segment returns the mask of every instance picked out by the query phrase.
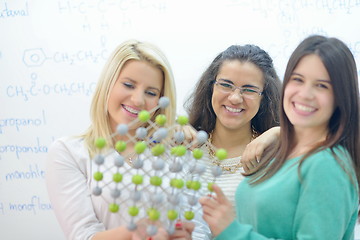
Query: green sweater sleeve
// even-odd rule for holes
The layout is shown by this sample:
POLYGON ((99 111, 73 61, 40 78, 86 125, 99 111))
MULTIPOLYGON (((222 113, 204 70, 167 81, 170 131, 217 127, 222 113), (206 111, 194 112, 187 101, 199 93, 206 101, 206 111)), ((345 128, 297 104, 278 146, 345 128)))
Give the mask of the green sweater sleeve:
POLYGON ((253 227, 250 225, 245 224, 241 224, 238 220, 234 220, 226 229, 213 239, 216 240, 265 240, 274 239, 272 238, 268 238, 254 231, 253 232, 253 227))

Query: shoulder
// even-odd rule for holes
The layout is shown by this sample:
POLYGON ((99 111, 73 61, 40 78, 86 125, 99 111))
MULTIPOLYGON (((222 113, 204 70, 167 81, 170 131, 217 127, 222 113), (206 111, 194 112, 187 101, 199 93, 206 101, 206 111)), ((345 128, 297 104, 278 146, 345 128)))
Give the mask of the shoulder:
POLYGON ((341 167, 347 169, 351 167, 352 161, 350 156, 346 149, 340 146, 336 146, 338 147, 331 148, 327 148, 317 152, 309 156, 304 162, 304 166, 311 167, 319 166, 326 167, 332 167, 337 168, 341 167))
MULTIPOLYGON (((340 203, 343 207, 347 206, 350 211, 357 210, 358 204, 358 185, 356 175, 352 164, 352 160, 350 155, 345 148, 338 146, 331 148, 327 148, 313 154, 304 160, 301 169, 300 182, 304 190, 303 194, 307 196, 313 196, 317 199, 321 197, 326 198, 327 204, 328 205, 334 204, 330 207, 333 207, 340 203)), ((343 208, 338 207, 338 210, 343 208)))
POLYGON ((88 170, 88 165, 90 162, 90 156, 87 148, 83 138, 79 137, 63 137, 55 140, 52 144, 49 150, 47 158, 47 169, 77 169, 84 173, 88 170))
POLYGON ((50 147, 50 151, 63 150, 67 149, 69 151, 75 151, 77 150, 86 148, 84 143, 84 139, 80 137, 64 137, 56 139, 54 142, 53 141, 50 147))
POLYGON ((356 183, 356 177, 352 163, 352 160, 347 150, 340 146, 338 146, 331 149, 327 148, 313 154, 303 161, 301 169, 302 176, 306 178, 310 178, 323 179, 321 180, 329 183, 335 181, 342 182, 349 182, 356 183))
POLYGON ((70 160, 68 159, 73 159, 77 160, 82 159, 87 159, 89 158, 89 154, 85 143, 83 138, 79 137, 61 137, 63 138, 56 139, 51 145, 49 149, 49 159, 61 159, 59 158, 70 160))

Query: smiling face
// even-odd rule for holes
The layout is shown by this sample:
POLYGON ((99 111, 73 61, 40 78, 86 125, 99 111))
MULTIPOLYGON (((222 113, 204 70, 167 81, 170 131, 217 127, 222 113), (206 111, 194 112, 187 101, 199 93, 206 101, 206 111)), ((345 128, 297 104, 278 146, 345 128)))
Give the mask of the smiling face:
POLYGON ((290 122, 293 124, 296 131, 310 130, 312 132, 327 132, 329 121, 334 111, 334 94, 330 78, 326 69, 319 56, 312 54, 303 57, 299 62, 293 72, 285 88, 283 102, 284 106, 284 110, 290 122))
MULTIPOLYGON (((220 127, 233 130, 245 129, 248 131, 251 126, 251 119, 255 116, 259 109, 262 96, 258 96, 254 99, 244 98, 240 93, 240 89, 237 89, 229 93, 222 91, 220 85, 215 84, 212 97, 212 106, 217 117, 216 122, 216 128, 220 127)), ((261 92, 264 86, 264 76, 261 70, 255 64, 247 62, 241 62, 237 60, 232 60, 223 62, 215 81, 232 84, 237 87, 244 87, 261 92)))
MULTIPOLYGON (((163 75, 160 69, 156 68, 148 63, 143 61, 133 60, 129 60, 123 67, 116 82, 111 90, 108 102, 108 110, 111 127, 114 132, 118 124, 127 124, 137 118, 138 114, 141 110, 146 110, 148 111, 156 107, 163 87, 163 75)), ((140 123, 130 127, 129 130, 134 130, 140 126, 140 123)))

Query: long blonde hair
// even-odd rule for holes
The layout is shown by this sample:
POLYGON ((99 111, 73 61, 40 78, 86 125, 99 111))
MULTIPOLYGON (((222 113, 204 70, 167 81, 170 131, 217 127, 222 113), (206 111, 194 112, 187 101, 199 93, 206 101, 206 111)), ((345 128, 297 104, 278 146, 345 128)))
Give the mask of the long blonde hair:
MULTIPOLYGON (((87 144, 90 156, 93 157, 96 151, 95 144, 95 140, 100 137, 109 137, 112 133, 112 131, 109 120, 108 107, 108 102, 111 91, 125 63, 130 60, 136 60, 145 61, 162 71, 164 79, 163 90, 162 88, 161 96, 169 97, 170 103, 167 108, 158 110, 155 114, 154 117, 160 113, 165 115, 167 119, 167 125, 171 126, 175 123, 176 105, 176 98, 174 78, 169 62, 163 53, 154 45, 146 42, 142 42, 135 40, 128 40, 119 45, 112 53, 104 67, 99 79, 95 92, 93 96, 90 110, 91 124, 87 131, 82 136, 87 144)), ((107 147, 114 147, 114 142, 108 142, 107 147)))

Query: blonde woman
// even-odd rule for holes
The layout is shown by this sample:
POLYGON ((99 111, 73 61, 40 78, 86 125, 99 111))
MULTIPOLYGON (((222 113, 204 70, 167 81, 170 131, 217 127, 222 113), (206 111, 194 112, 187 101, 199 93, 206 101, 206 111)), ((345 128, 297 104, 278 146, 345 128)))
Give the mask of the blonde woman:
MULTIPOLYGON (((108 202, 111 198, 110 193, 103 193, 102 197, 92 196, 92 190, 96 183, 92 178, 96 167, 95 163, 90 160, 96 155, 94 142, 97 138, 109 136, 115 132, 119 124, 127 124, 136 119, 140 110, 150 110, 157 106, 160 97, 165 96, 169 98, 171 106, 157 111, 150 117, 154 118, 161 113, 167 117, 167 123, 170 125, 174 124, 176 100, 173 75, 169 64, 165 56, 158 48, 151 44, 134 40, 130 40, 121 44, 113 51, 102 72, 93 97, 91 107, 91 124, 87 131, 82 136, 61 138, 55 141, 49 151, 46 170, 46 182, 50 199, 56 216, 67 239, 90 239, 95 240, 100 239, 104 240, 129 239, 139 237, 132 234, 126 227, 130 217, 124 207, 123 214, 114 214, 108 211, 108 202)), ((166 231, 161 230, 151 239, 160 239, 175 238, 189 239, 192 225, 184 222, 181 229, 176 230, 174 235, 168 236, 166 231)), ((127 156, 134 151, 134 144, 129 142, 126 149, 121 155, 127 156)), ((127 136, 119 136, 108 143, 108 147, 113 147, 115 142, 119 140, 127 141, 127 136)), ((136 130, 141 124, 130 126, 128 133, 134 136, 136 130)), ((124 167, 131 172, 132 160, 129 156, 124 167)), ((130 193, 124 190, 120 198, 128 198, 130 193)))

